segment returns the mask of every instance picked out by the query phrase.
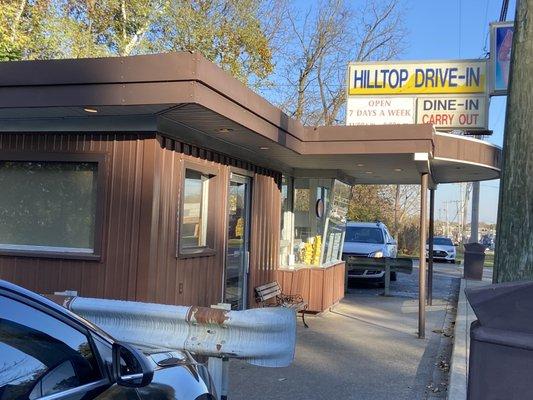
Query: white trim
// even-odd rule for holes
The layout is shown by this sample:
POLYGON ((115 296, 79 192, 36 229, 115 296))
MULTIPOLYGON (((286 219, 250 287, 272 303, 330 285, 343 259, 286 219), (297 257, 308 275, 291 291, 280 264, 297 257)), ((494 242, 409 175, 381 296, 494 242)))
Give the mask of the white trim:
POLYGON ((473 137, 457 135, 457 134, 446 133, 444 132, 435 131, 435 134, 440 136, 458 138, 458 139, 463 140, 471 141, 483 144, 500 150, 502 149, 501 147, 495 144, 479 139, 473 137))
POLYGON ((359 61, 361 62, 353 61, 349 62, 348 65, 362 65, 389 64, 393 65, 402 64, 419 64, 423 63, 427 64, 436 63, 457 63, 486 62, 489 60, 485 58, 473 58, 469 59, 447 59, 425 60, 408 60, 370 61, 359 61))
POLYGON ((50 246, 30 245, 26 245, 6 244, 0 243, 0 250, 7 250, 28 251, 32 251, 58 253, 73 253, 94 254, 94 249, 88 248, 82 248, 62 247, 50 246))
POLYGON ((429 153, 425 152, 417 152, 415 153, 414 154, 414 161, 428 161, 429 159, 429 153))
MULTIPOLYGON (((490 169, 496 171, 501 172, 501 169, 485 164, 478 163, 464 160, 453 159, 449 158, 441 157, 435 157, 431 159, 434 160, 439 160, 452 162, 462 164, 468 164, 490 169)), ((497 178, 492 178, 495 179, 499 179, 497 178)))
MULTIPOLYGON (((58 392, 45 396, 38 398, 44 400, 67 399, 71 398, 71 396, 80 393, 80 395, 103 386, 110 386, 113 384, 106 379, 102 379, 97 381, 86 384, 73 388, 58 392)), ((79 397, 84 397, 83 395, 79 397)))

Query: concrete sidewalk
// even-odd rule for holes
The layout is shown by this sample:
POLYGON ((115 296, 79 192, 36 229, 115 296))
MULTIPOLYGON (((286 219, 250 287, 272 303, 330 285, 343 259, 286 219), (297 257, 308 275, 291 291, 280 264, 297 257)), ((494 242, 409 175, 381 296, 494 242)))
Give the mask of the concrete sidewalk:
POLYGON ((454 312, 454 297, 458 290, 458 280, 454 276, 456 266, 446 266, 444 271, 436 271, 434 285, 434 305, 427 309, 426 339, 417 339, 418 306, 417 297, 417 269, 410 275, 399 274, 397 282, 392 282, 392 297, 381 297, 382 289, 371 287, 352 287, 345 299, 332 311, 319 316, 307 318, 310 328, 305 330, 299 321, 295 363, 288 368, 272 369, 255 367, 239 361, 232 361, 230 365, 230 389, 229 396, 232 400, 249 399, 344 399, 410 399, 445 398, 445 389, 438 388, 439 382, 434 382, 442 348, 442 341, 447 339, 443 333, 449 331, 450 318, 445 318, 454 312))

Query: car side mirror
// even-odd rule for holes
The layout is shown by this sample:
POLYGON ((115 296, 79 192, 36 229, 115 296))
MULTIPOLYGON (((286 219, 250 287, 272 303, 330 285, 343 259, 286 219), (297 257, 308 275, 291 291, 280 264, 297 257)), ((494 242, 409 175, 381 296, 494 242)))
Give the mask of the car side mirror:
POLYGON ((397 241, 395 240, 392 240, 386 244, 390 245, 397 245, 397 241))
POLYGON ((144 354, 132 346, 124 343, 114 342, 112 348, 113 370, 113 374, 117 384, 121 386, 132 387, 144 387, 152 382, 154 371, 153 367, 144 354))

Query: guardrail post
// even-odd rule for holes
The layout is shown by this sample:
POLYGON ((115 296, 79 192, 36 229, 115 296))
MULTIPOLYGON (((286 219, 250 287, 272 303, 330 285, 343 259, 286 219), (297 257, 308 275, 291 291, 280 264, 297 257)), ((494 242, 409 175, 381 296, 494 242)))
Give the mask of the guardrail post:
POLYGON ((385 270, 385 277, 384 292, 384 296, 389 296, 390 294, 390 280, 391 268, 389 263, 387 259, 386 261, 385 270))
MULTIPOLYGON (((219 400, 227 400, 227 396, 229 387, 229 359, 226 357, 208 357, 208 369, 211 375, 216 392, 219 400)), ((222 309, 227 311, 231 311, 231 304, 223 303, 219 303, 216 305, 211 305, 211 308, 222 309)))
POLYGON ((208 370, 211 376, 217 395, 218 400, 227 400, 229 377, 229 359, 225 357, 208 357, 208 370))

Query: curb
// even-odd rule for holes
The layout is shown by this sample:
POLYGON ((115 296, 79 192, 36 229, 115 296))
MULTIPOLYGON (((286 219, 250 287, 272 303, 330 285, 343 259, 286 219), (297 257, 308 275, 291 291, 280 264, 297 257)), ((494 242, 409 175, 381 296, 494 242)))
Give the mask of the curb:
POLYGON ((454 334, 454 342, 451 362, 450 377, 448 389, 448 400, 467 400, 468 370, 469 352, 470 338, 470 326, 476 317, 466 298, 465 292, 465 288, 490 284, 490 282, 465 280, 461 279, 454 334))

